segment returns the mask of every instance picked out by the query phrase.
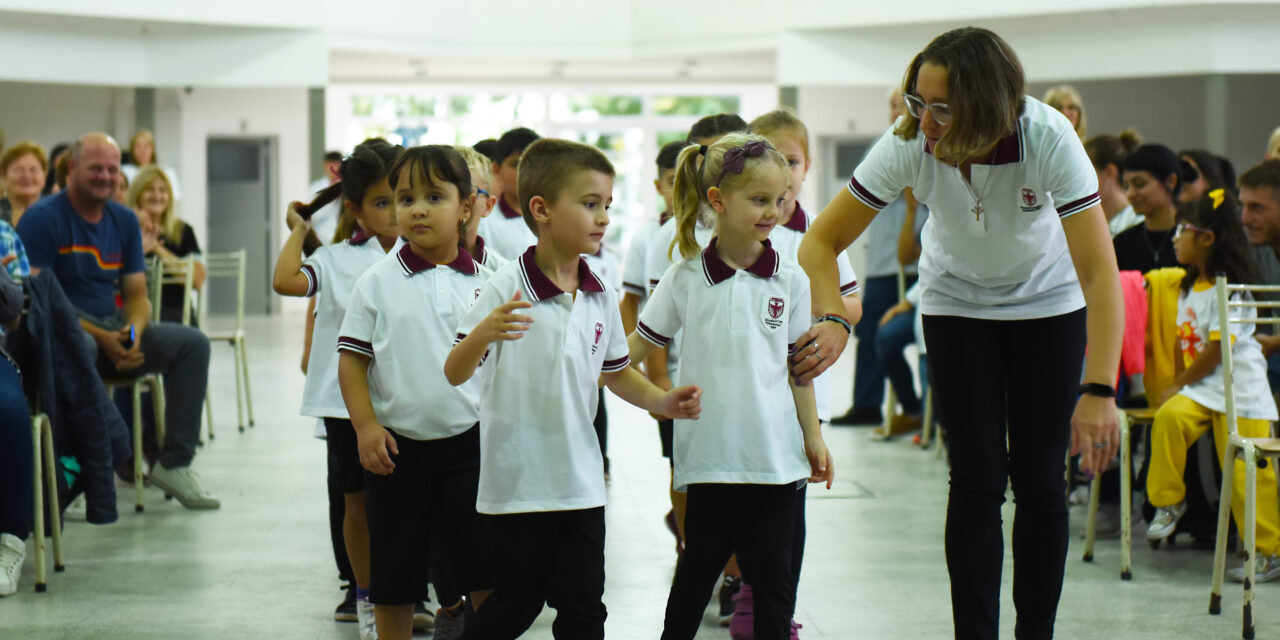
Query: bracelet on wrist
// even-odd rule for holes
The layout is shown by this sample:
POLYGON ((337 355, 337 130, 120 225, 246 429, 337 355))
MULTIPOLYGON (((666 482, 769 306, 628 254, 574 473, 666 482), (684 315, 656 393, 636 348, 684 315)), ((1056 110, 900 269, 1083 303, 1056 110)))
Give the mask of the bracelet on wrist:
POLYGON ((1099 383, 1083 383, 1078 390, 1078 395, 1089 395, 1109 399, 1114 399, 1116 395, 1116 390, 1111 386, 1099 383))
POLYGON ((838 314, 827 314, 820 317, 817 321, 818 323, 827 322, 834 322, 840 325, 851 335, 852 333, 852 326, 848 319, 838 314))

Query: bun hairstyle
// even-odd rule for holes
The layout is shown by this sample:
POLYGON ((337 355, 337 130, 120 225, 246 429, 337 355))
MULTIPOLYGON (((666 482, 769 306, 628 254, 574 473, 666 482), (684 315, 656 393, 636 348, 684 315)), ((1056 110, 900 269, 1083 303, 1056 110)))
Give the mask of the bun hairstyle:
POLYGON ((678 157, 672 198, 677 233, 667 253, 670 258, 677 245, 683 259, 692 259, 701 250, 695 235, 696 226, 703 207, 710 208, 706 193, 712 187, 718 187, 727 192, 749 183, 760 167, 772 165, 785 173, 788 168, 787 161, 763 136, 739 132, 728 134, 709 146, 688 145, 678 157))
MULTIPOLYGON (((343 158, 339 172, 340 180, 321 190, 311 202, 296 208, 297 213, 305 220, 310 220, 316 211, 340 197, 358 207, 362 203, 369 188, 388 175, 391 163, 404 148, 398 145, 392 145, 379 137, 367 140, 355 148, 351 155, 343 158)), ((343 206, 332 242, 341 242, 351 237, 357 226, 356 218, 347 208, 343 206)), ((304 242, 304 254, 308 256, 323 244, 312 230, 304 242)))
POLYGON ((1123 167, 1125 158, 1141 144, 1141 137, 1136 130, 1130 128, 1122 131, 1118 134, 1101 134, 1088 139, 1084 145, 1086 152, 1095 168, 1100 172, 1110 165, 1116 166, 1118 170, 1123 167))
MULTIPOLYGON (((1176 218, 1179 223, 1183 223, 1214 232, 1215 240, 1205 265, 1206 277, 1213 278, 1224 274, 1232 284, 1253 284, 1259 281, 1258 271, 1252 256, 1252 251, 1241 221, 1241 205, 1232 191, 1218 188, 1199 198, 1179 205, 1176 218)), ((1186 274, 1181 282, 1183 292, 1189 291, 1201 274, 1200 269, 1194 265, 1184 265, 1186 274)))
POLYGON ((1170 197, 1176 197, 1184 185, 1195 178, 1196 170, 1191 164, 1181 159, 1168 147, 1161 144, 1143 144, 1127 155, 1121 167, 1122 174, 1133 171, 1146 171, 1163 184, 1171 174, 1177 177, 1176 183, 1169 191, 1170 197))

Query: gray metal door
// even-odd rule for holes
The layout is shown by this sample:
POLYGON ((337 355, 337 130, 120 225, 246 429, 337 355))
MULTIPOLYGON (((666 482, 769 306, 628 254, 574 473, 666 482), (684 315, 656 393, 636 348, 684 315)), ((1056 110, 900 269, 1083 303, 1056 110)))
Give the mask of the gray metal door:
MULTIPOLYGON (((273 300, 271 293, 272 220, 275 161, 275 140, 268 137, 209 137, 207 147, 208 211, 208 252, 229 252, 245 248, 246 254, 245 313, 250 314, 270 313, 273 300)), ((216 279, 209 282, 208 301, 210 314, 235 314, 236 284, 233 279, 216 279)))

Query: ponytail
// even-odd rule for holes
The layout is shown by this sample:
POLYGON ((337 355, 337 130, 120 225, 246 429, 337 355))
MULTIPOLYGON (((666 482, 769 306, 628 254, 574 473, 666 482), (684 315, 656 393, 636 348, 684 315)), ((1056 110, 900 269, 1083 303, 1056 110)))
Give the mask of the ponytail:
MULTIPOLYGON (((398 145, 391 145, 383 139, 375 138, 361 143, 351 154, 343 159, 339 171, 340 179, 319 192, 312 201, 294 210, 305 220, 310 220, 315 213, 325 206, 341 198, 346 201, 341 205, 337 228, 331 242, 336 243, 349 239, 355 232, 358 222, 354 213, 350 211, 347 203, 353 203, 357 208, 362 203, 366 192, 371 185, 386 177, 391 163, 403 148, 398 145)), ((303 248, 304 254, 309 256, 323 244, 313 229, 308 231, 303 248)))
MULTIPOLYGON (((311 202, 295 208, 296 212, 305 220, 309 221, 317 211, 340 197, 342 193, 342 186, 340 182, 335 182, 319 192, 311 202)), ((304 240, 303 249, 304 255, 308 257, 323 245, 323 244, 313 228, 308 230, 307 235, 304 240)), ((340 241, 335 235, 334 242, 340 241)), ((340 221, 339 226, 342 226, 340 221)))
POLYGON ((668 258, 673 259, 673 252, 678 244, 681 256, 685 259, 690 259, 697 255, 700 249, 695 234, 696 227, 706 191, 701 178, 701 169, 699 159, 702 154, 701 149, 706 148, 696 145, 688 145, 680 153, 676 162, 674 183, 672 197, 676 230, 676 236, 668 250, 668 258))

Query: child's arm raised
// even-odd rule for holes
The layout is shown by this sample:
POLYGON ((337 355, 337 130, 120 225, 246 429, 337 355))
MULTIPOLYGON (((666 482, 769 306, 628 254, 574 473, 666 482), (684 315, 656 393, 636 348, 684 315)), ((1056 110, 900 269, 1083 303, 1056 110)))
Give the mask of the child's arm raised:
POLYGON ((452 348, 445 362, 444 371, 447 380, 454 386, 462 385, 472 377, 493 342, 501 340, 518 340, 530 329, 533 322, 531 317, 515 314, 516 309, 531 308, 531 303, 521 300, 521 292, 517 291, 509 301, 496 307, 470 332, 452 348))
POLYGON ((388 475, 394 471, 395 465, 387 452, 399 454, 394 438, 377 420, 372 404, 367 378, 371 357, 343 349, 339 354, 338 372, 341 391, 357 436, 359 456, 362 466, 373 474, 388 475))
POLYGON ((292 202, 289 206, 286 220, 291 233, 277 258, 273 276, 273 290, 280 295, 299 297, 307 296, 312 290, 312 281, 302 272, 303 250, 304 243, 311 225, 297 213, 296 208, 300 203, 292 202))
POLYGON ((805 452, 811 467, 811 475, 809 481, 813 483, 825 482, 827 490, 831 488, 834 478, 834 466, 832 457, 826 446, 821 433, 814 390, 812 384, 802 385, 797 382, 794 376, 789 376, 789 382, 803 434, 805 452))
POLYGON ((687 386, 667 391, 656 386, 634 367, 628 366, 618 371, 602 373, 602 378, 611 391, 627 402, 650 412, 667 418, 697 420, 700 414, 700 405, 701 389, 694 385, 687 386))

